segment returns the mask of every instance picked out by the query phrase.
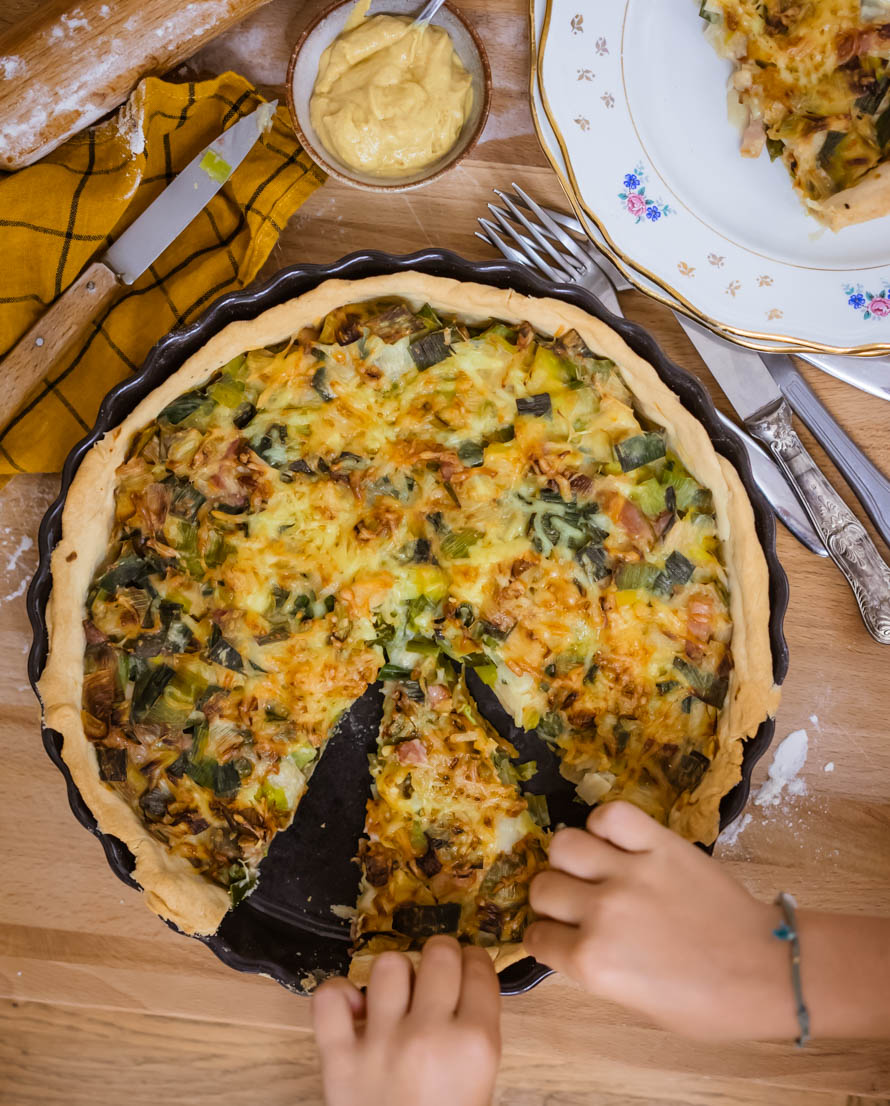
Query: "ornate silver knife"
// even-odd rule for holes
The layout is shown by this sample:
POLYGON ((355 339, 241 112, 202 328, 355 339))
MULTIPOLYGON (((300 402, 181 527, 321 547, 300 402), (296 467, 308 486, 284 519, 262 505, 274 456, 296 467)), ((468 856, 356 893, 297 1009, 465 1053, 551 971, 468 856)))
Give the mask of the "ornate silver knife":
POLYGON ((761 357, 724 343, 696 324, 690 324, 708 353, 707 362, 709 369, 752 435, 765 444, 791 481, 829 553, 850 584, 869 632, 879 643, 890 644, 890 570, 860 522, 850 510, 805 449, 792 425, 791 410, 761 357))

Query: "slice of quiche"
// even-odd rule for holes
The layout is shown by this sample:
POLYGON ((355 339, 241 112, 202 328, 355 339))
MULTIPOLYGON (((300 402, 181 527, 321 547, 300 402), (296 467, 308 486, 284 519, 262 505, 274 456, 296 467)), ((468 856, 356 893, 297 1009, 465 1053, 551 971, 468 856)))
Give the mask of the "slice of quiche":
POLYGON ((516 750, 496 733, 480 714, 461 677, 438 658, 428 658, 412 670, 393 663, 383 669, 385 700, 377 754, 370 758, 373 785, 359 857, 362 871, 350 979, 366 984, 374 956, 387 949, 418 950, 431 935, 443 933, 490 949, 499 970, 525 955, 520 941, 529 919, 528 884, 535 873, 545 867, 549 820, 545 797, 523 793, 518 783, 534 771, 534 763, 515 765, 516 750))
POLYGON ((707 23, 707 36, 719 53, 735 61, 730 102, 742 112, 742 154, 759 157, 765 145, 771 158, 782 159, 807 210, 834 230, 890 213, 890 34, 890 5, 884 0, 701 0, 700 14, 707 23))

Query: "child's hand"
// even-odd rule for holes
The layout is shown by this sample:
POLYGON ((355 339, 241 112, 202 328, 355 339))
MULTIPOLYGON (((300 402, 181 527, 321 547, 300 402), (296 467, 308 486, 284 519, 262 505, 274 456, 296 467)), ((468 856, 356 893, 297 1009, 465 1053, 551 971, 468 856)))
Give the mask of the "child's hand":
POLYGON ((771 934, 781 919, 778 909, 756 901, 707 855, 626 802, 614 802, 599 807, 589 817, 586 831, 565 828, 554 836, 550 849, 551 869, 534 877, 529 897, 534 911, 552 920, 537 921, 525 932, 524 945, 536 958, 572 978, 597 995, 638 1010, 665 1027, 702 1038, 795 1037, 798 1032, 790 981, 789 948, 771 934))
POLYGON ((322 1065, 323 1084, 327 1106, 489 1106, 500 1056, 500 991, 491 960, 483 948, 462 947, 451 937, 436 937, 427 942, 415 977, 410 960, 399 952, 382 953, 374 965, 366 997, 345 979, 332 979, 320 987, 313 1001, 313 1016, 322 1065))

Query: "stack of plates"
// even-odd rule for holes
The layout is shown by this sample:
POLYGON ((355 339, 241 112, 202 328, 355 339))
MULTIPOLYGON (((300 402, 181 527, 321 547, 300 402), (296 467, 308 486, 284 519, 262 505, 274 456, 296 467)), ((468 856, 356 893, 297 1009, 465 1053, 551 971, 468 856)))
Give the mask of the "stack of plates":
POLYGON ((530 98, 539 140, 587 232, 636 287, 731 339, 759 349, 794 352, 799 349, 868 355, 890 352, 890 216, 832 233, 804 212, 782 163, 741 158, 738 132, 728 120, 725 89, 732 64, 717 55, 704 38, 696 0, 604 0, 592 6, 574 0, 529 0, 532 55, 530 98))

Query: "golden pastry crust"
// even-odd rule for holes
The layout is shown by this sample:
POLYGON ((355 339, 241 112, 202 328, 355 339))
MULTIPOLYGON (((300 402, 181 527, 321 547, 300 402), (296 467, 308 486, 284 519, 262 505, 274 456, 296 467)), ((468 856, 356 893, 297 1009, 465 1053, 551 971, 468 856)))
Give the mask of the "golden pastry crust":
POLYGON ((719 719, 717 754, 697 789, 678 803, 671 816, 671 827, 689 838, 712 842, 718 832, 720 799, 739 779, 744 739, 754 734, 764 717, 774 714, 780 696, 772 678, 767 565, 755 530, 753 510, 733 465, 717 454, 704 428, 659 377, 654 368, 633 352, 615 331, 578 308, 554 299, 527 297, 509 290, 409 272, 351 281, 331 280, 298 298, 268 310, 254 320, 231 323, 138 405, 122 424, 104 436, 86 456, 71 485, 63 514, 62 537, 52 556, 53 589, 48 606, 51 651, 39 688, 46 725, 63 734, 63 758, 102 831, 120 837, 137 859, 133 875, 145 892, 147 905, 188 934, 214 933, 230 905, 227 892, 198 874, 184 858, 172 856, 145 828, 122 797, 100 780, 95 752, 84 731, 81 716, 84 646, 84 600, 96 569, 105 554, 113 516, 116 469, 124 460, 135 432, 152 420, 174 398, 200 384, 239 353, 283 341, 345 303, 394 295, 472 320, 495 317, 506 322, 526 322, 548 335, 574 328, 593 351, 614 361, 644 416, 664 428, 666 440, 692 475, 712 492, 730 589, 733 665, 727 699, 719 719))
POLYGON ((870 170, 856 185, 840 192, 819 203, 811 203, 810 208, 814 216, 834 231, 886 215, 890 210, 890 164, 883 163, 870 170))

